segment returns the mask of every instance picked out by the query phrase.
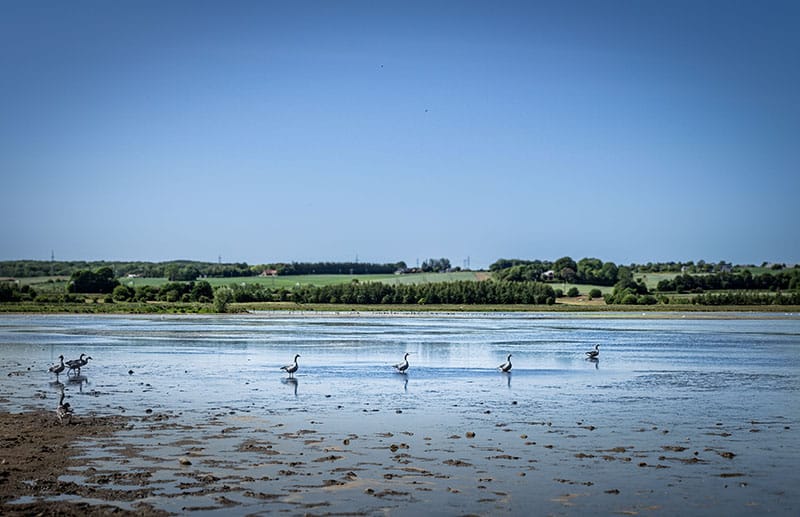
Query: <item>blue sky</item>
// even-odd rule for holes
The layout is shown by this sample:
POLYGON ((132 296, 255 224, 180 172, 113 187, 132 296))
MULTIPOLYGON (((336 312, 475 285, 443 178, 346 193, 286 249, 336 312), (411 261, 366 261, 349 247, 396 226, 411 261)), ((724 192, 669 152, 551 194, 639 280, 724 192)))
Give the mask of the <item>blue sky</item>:
POLYGON ((447 257, 455 265, 487 266, 498 258, 596 257, 621 263, 675 260, 800 262, 797 207, 800 179, 800 3, 791 1, 361 2, 5 1, 0 6, 0 171, 2 182, 0 259, 56 259, 163 260, 181 258, 262 263, 276 261, 392 261, 447 257))

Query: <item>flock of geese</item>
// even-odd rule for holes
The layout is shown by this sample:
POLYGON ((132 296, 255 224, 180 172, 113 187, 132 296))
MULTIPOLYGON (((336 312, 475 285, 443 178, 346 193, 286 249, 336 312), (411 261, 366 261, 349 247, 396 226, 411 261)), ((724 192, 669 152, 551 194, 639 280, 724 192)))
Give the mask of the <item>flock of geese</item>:
MULTIPOLYGON (((78 359, 69 360, 65 362, 63 354, 59 356, 60 363, 53 365, 49 368, 49 372, 56 375, 56 383, 59 383, 59 376, 66 368, 68 377, 73 374, 76 379, 80 376, 81 368, 87 365, 89 361, 92 357, 82 353, 78 359)), ((65 402, 65 392, 61 384, 61 396, 56 411, 56 417, 60 423, 64 423, 65 419, 69 424, 73 415, 73 409, 69 402, 65 402)))
MULTIPOLYGON (((82 367, 86 366, 92 357, 82 353, 78 359, 69 360, 65 362, 63 354, 59 356, 60 363, 54 365, 49 368, 49 372, 56 375, 56 382, 58 382, 59 376, 66 368, 68 376, 72 375, 79 376, 82 367)), ((73 409, 68 402, 64 402, 65 394, 62 386, 61 395, 56 412, 57 418, 61 424, 65 419, 70 423, 73 413, 73 409)), ((300 353, 294 356, 293 362, 279 368, 287 373, 289 379, 294 379, 294 374, 299 370, 298 358, 301 358, 300 353)), ((406 352, 402 362, 392 365, 397 373, 406 374, 410 365, 408 359, 412 352, 406 352)), ((510 372, 512 368, 511 353, 509 353, 505 362, 497 366, 498 370, 505 373, 510 372)), ((594 361, 599 361, 599 343, 594 349, 586 352, 587 360, 594 361)))
MULTIPOLYGON (((403 374, 407 373, 410 365, 408 359, 412 352, 406 352, 402 362, 393 365, 393 368, 399 373, 403 374)), ((298 353, 294 358, 293 363, 281 367, 280 369, 288 373, 288 378, 294 378, 294 373, 298 371, 299 367, 297 360, 300 356, 298 353)), ((512 368, 512 364, 511 360, 512 354, 509 353, 505 362, 496 367, 501 372, 507 373, 510 372, 512 368)), ((593 350, 585 352, 587 360, 594 361, 599 360, 599 344, 597 344, 593 350)))
POLYGON ((73 374, 80 375, 80 371, 82 367, 87 365, 89 360, 93 358, 82 353, 78 359, 69 360, 65 362, 63 354, 59 356, 60 364, 53 365, 49 368, 49 372, 56 374, 56 381, 59 381, 59 375, 68 367, 67 375, 73 374))

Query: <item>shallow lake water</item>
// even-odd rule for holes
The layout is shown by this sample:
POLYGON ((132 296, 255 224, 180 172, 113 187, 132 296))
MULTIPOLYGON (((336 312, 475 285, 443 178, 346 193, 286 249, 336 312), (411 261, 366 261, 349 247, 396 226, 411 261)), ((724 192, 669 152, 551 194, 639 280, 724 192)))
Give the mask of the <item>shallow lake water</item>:
POLYGON ((87 440, 83 447, 91 468, 65 471, 64 479, 119 488, 153 488, 145 502, 172 512, 204 514, 345 513, 405 515, 635 513, 730 515, 770 512, 790 515, 800 511, 800 452, 800 316, 722 315, 651 317, 540 314, 320 315, 261 314, 237 316, 0 316, 0 341, 3 357, 0 379, 0 410, 54 409, 63 388, 78 417, 93 414, 123 414, 134 419, 129 428, 107 440, 87 440), (68 360, 82 353, 93 357, 77 378, 61 374, 58 384, 47 369, 63 353, 68 360), (291 382, 280 368, 300 353, 299 370, 291 382), (400 361, 410 351, 408 374, 395 373, 391 365, 400 361), (510 352, 514 368, 508 375, 496 370, 510 352), (600 361, 588 361, 585 352, 600 343, 600 361))

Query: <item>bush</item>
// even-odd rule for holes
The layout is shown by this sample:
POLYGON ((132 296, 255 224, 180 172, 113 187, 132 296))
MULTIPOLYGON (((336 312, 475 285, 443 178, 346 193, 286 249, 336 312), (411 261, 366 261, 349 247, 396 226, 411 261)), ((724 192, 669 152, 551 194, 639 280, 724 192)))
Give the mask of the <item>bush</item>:
POLYGON ((576 297, 580 295, 579 291, 577 287, 571 287, 567 292, 567 296, 570 297, 576 297))
POLYGON ((120 302, 125 302, 130 301, 134 297, 135 291, 131 288, 127 286, 123 285, 119 285, 114 288, 112 295, 112 300, 120 302))
POLYGON ((650 295, 640 295, 637 300, 638 305, 652 305, 657 304, 657 300, 654 296, 650 295))
POLYGON ((603 296, 601 290, 597 288, 594 288, 589 291, 589 298, 592 299, 599 298, 603 296))
POLYGON ((222 286, 217 288, 214 294, 214 305, 215 311, 219 313, 223 313, 227 312, 227 308, 228 304, 232 302, 234 298, 234 292, 230 287, 222 286))

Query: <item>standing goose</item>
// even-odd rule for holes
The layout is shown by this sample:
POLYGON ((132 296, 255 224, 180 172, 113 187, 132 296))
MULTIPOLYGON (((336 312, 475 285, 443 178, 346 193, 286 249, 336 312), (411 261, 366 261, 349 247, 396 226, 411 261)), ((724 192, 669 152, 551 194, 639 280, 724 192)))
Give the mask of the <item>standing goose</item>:
POLYGON ((409 367, 408 357, 410 354, 410 352, 406 352, 408 353, 405 353, 403 362, 393 365, 394 368, 400 373, 406 373, 406 372, 409 367))
POLYGON ((56 410, 56 415, 60 423, 63 423, 63 419, 66 418, 68 423, 71 423, 71 419, 73 414, 73 410, 68 402, 64 403, 65 394, 62 389, 61 395, 58 406, 56 410))
POLYGON ((59 378, 59 374, 64 371, 65 367, 64 359, 63 355, 58 356, 60 360, 60 364, 51 366, 49 369, 49 372, 56 374, 57 380, 58 382, 59 378))
POLYGON ((597 359, 599 355, 599 344, 596 344, 594 350, 585 352, 585 355, 586 353, 588 359, 597 359))
POLYGON ((80 375, 81 368, 87 364, 92 357, 87 355, 84 359, 85 354, 81 354, 80 358, 77 360, 73 360, 66 363, 69 367, 69 371, 72 371, 76 373, 76 375, 80 375))
POLYGON ((512 368, 511 358, 512 354, 508 354, 506 362, 498 366, 498 369, 503 372, 510 372, 512 368))
POLYGON ((294 363, 289 365, 283 366, 279 369, 286 371, 289 375, 290 378, 293 378, 294 374, 298 369, 299 367, 297 361, 297 360, 300 356, 298 353, 294 358, 294 363))
POLYGON ((76 369, 79 369, 84 357, 86 354, 82 353, 79 359, 75 359, 66 361, 66 365, 69 369, 68 373, 76 369))

